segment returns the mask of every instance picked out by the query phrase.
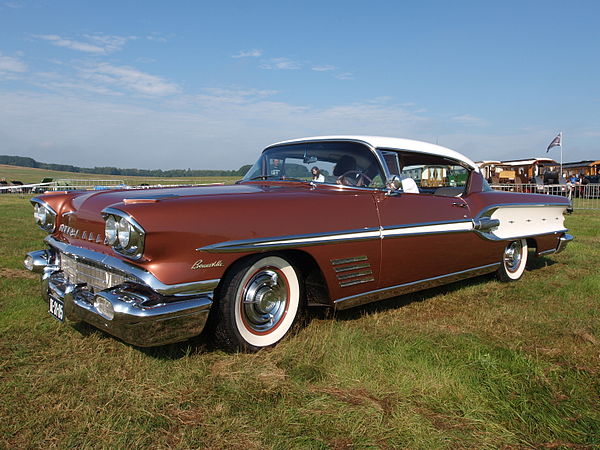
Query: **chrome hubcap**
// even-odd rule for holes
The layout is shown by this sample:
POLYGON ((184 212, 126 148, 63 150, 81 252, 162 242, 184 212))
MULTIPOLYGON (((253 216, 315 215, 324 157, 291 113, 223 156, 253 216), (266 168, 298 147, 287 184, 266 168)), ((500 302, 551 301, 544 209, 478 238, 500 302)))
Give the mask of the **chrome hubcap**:
POLYGON ((522 256, 522 245, 520 241, 515 241, 506 247, 504 254, 504 261, 506 269, 511 272, 515 272, 519 267, 521 262, 522 256))
POLYGON ((243 295, 243 301, 242 310, 246 320, 246 324, 253 330, 257 332, 266 332, 274 328, 279 322, 284 315, 288 299, 288 291, 285 279, 276 272, 269 269, 265 269, 260 271, 252 277, 248 283, 243 295))

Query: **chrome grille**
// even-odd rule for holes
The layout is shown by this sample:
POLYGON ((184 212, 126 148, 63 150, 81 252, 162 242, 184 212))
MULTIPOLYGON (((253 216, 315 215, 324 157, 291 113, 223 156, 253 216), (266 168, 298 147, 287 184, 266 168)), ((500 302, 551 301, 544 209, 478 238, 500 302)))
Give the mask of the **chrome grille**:
POLYGON ((64 275, 68 282, 72 284, 84 283, 96 292, 113 287, 128 281, 136 281, 135 277, 131 277, 118 273, 109 271, 104 268, 98 267, 81 260, 78 260, 65 254, 61 254, 60 265, 64 275))

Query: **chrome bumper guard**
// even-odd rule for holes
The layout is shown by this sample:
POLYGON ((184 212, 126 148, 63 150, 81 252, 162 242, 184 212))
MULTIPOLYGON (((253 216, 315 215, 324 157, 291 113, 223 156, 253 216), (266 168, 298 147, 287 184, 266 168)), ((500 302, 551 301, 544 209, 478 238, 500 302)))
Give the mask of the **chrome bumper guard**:
POLYGON ((566 233, 562 236, 561 236, 558 244, 555 253, 559 253, 563 251, 567 246, 574 238, 572 235, 566 233))
MULTIPOLYGON (((76 284, 68 281, 60 267, 61 252, 52 246, 47 250, 34 251, 27 254, 24 264, 27 269, 41 274, 41 288, 44 299, 48 301, 50 296, 64 302, 64 313, 66 320, 74 322, 84 321, 132 345, 143 347, 157 346, 185 340, 201 333, 205 325, 212 302, 213 291, 198 292, 197 285, 187 296, 184 289, 176 288, 177 295, 165 295, 142 283, 127 282, 95 293, 84 283, 76 284)), ((85 251, 88 259, 92 252, 85 251)), ((206 286, 216 285, 214 280, 206 286)), ((99 259, 105 259, 104 255, 99 255, 99 259)))

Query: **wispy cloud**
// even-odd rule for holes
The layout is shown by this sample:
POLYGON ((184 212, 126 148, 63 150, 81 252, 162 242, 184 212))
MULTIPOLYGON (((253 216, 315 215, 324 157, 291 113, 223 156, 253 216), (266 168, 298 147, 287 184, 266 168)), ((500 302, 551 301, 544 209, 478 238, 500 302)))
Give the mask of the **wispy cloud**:
POLYGON ((168 42, 168 38, 159 33, 154 32, 144 37, 148 40, 155 42, 164 43, 168 42))
POLYGON ((101 63, 80 70, 83 77, 100 85, 112 86, 135 92, 140 94, 152 96, 162 96, 175 94, 181 91, 180 87, 176 84, 168 81, 158 76, 148 74, 127 66, 116 66, 106 63, 101 63))
POLYGON ((126 43, 131 40, 138 39, 134 36, 122 36, 108 35, 99 33, 97 34, 87 34, 76 40, 53 34, 38 35, 34 35, 35 38, 47 41, 53 45, 87 53, 100 54, 107 54, 121 50, 126 43))
POLYGON ((5 56, 0 52, 0 77, 6 78, 11 77, 19 73, 23 73, 27 71, 27 65, 19 59, 14 57, 5 56))
POLYGON ((120 96, 124 95, 123 93, 110 89, 104 86, 97 85, 93 83, 89 83, 78 81, 64 81, 48 80, 50 81, 36 83, 37 86, 42 87, 51 91, 66 93, 73 95, 74 91, 81 91, 93 94, 98 94, 104 96, 120 96))
POLYGON ((156 59, 149 57, 139 57, 135 59, 136 62, 144 64, 151 63, 153 63, 157 61, 156 59))
POLYGON ((287 138, 308 135, 349 133, 364 134, 396 134, 416 136, 407 132, 421 120, 409 112, 393 106, 358 103, 319 108, 271 100, 272 91, 249 89, 232 89, 215 88, 206 90, 205 94, 186 103, 176 104, 183 96, 174 96, 158 108, 136 106, 109 100, 107 96, 99 100, 74 95, 0 92, 0 133, 3 137, 3 146, 16 154, 26 154, 37 159, 56 162, 71 161, 83 166, 100 165, 109 160, 122 167, 137 167, 140 154, 144 154, 147 167, 175 168, 180 167, 219 168, 236 168, 254 161, 263 147, 270 143, 287 138), (55 146, 49 149, 41 143, 53 141, 55 146), (31 125, 25 129, 17 124, 24 122, 31 125), (213 150, 226 148, 227 152, 213 150))
POLYGON ((23 8, 25 5, 23 1, 20 1, 16 0, 14 1, 9 1, 1 3, 0 2, 0 7, 4 7, 14 9, 23 8))
MULTIPOLYGON (((418 113, 416 108, 406 107, 387 99, 366 99, 360 102, 336 104, 319 108, 300 104, 272 100, 272 91, 238 88, 211 88, 198 97, 176 95, 161 103, 162 107, 139 107, 105 97, 99 100, 79 96, 22 91, 11 93, 0 90, 0 132, 5 152, 30 156, 45 161, 75 163, 82 166, 105 165, 106 160, 122 167, 139 167, 139 155, 144 154, 145 168, 236 168, 254 161, 263 147, 270 143, 292 137, 329 134, 365 134, 407 137, 439 143, 462 152, 473 159, 509 159, 544 153, 551 130, 534 128, 507 135, 495 129, 475 132, 463 129, 449 118, 418 113)), ((597 139, 598 128, 587 129, 590 136, 583 136, 579 130, 572 130, 572 160, 591 159, 589 149, 597 139)))
POLYGON ((93 34, 91 35, 84 35, 84 37, 91 41, 95 43, 102 48, 103 48, 105 53, 110 53, 121 50, 125 45, 129 41, 139 39, 135 36, 122 36, 99 34, 93 34))
POLYGON ((47 41, 56 46, 68 48, 74 50, 81 51, 89 53, 93 53, 102 54, 106 52, 102 47, 88 43, 65 38, 61 37, 61 36, 49 34, 50 35, 35 35, 34 37, 47 41))
POLYGON ((336 69, 336 67, 332 65, 316 65, 312 67, 311 70, 319 72, 325 72, 332 71, 336 69))
POLYGON ((227 89, 223 88, 205 88, 206 95, 195 96, 196 98, 203 101, 210 100, 216 100, 220 102, 241 104, 255 101, 272 96, 279 92, 275 90, 246 89, 234 88, 227 89))
POLYGON ((268 60, 263 61, 260 66, 261 69, 272 70, 298 70, 303 66, 298 62, 293 60, 285 57, 280 57, 278 58, 272 58, 268 60))
POLYGON ((487 122, 483 119, 472 115, 470 114, 465 114, 461 115, 458 115, 451 118, 452 121, 462 124, 474 126, 479 126, 486 125, 487 122))
POLYGON ((262 50, 256 49, 251 49, 253 50, 240 51, 236 54, 231 56, 233 57, 231 58, 241 58, 258 57, 262 56, 263 52, 262 50))
POLYGON ((334 77, 340 80, 353 80, 354 78, 353 74, 349 72, 344 72, 342 73, 341 73, 334 75, 334 77))

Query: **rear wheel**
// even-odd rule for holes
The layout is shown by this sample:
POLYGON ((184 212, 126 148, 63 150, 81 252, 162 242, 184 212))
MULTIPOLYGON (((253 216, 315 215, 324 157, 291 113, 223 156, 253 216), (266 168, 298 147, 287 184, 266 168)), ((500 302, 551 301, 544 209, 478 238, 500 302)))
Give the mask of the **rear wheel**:
POLYGON ((502 281, 506 282, 515 281, 521 278, 525 270, 528 254, 528 249, 526 239, 521 239, 515 241, 509 242, 505 248, 503 254, 502 264, 498 270, 498 278, 502 281))
POLYGON ((280 256, 265 256, 259 255, 241 261, 235 264, 223 280, 223 287, 217 300, 217 314, 215 326, 215 337, 220 345, 229 350, 257 351, 276 344, 290 331, 301 311, 301 283, 297 272, 290 262, 280 256))

